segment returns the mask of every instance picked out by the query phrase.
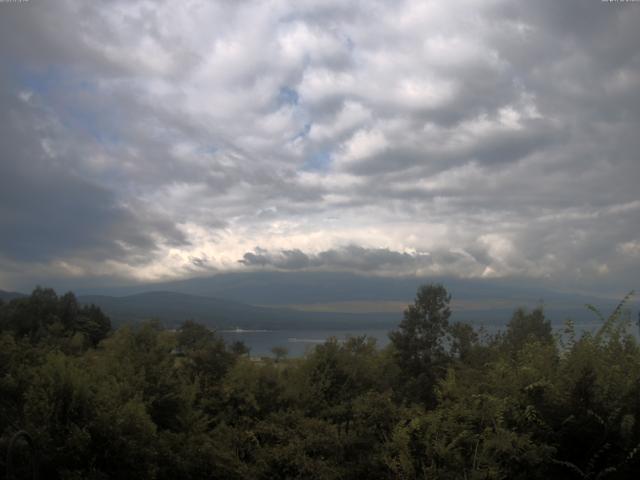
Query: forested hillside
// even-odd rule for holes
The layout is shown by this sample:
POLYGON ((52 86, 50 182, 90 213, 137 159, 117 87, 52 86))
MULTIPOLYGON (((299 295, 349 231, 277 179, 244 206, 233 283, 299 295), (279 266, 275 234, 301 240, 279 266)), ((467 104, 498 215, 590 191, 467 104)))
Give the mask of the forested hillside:
POLYGON ((596 333, 577 335, 569 321, 563 332, 554 332, 542 309, 515 311, 503 334, 487 335, 466 324, 450 322, 450 296, 442 285, 422 286, 391 336, 391 345, 381 350, 367 337, 328 341, 301 359, 288 359, 282 350, 273 358, 251 358, 241 344, 229 345, 206 327, 190 321, 171 331, 152 321, 115 330, 98 307, 80 306, 72 293, 58 296, 52 290, 37 288, 30 297, 0 303, 0 472, 10 468, 17 478, 30 478, 28 449, 22 439, 31 438, 38 460, 41 478, 276 479, 463 479, 633 478, 640 469, 640 353, 623 303, 610 315, 601 317, 602 325, 596 333), (16 432, 27 432, 17 440, 16 432))

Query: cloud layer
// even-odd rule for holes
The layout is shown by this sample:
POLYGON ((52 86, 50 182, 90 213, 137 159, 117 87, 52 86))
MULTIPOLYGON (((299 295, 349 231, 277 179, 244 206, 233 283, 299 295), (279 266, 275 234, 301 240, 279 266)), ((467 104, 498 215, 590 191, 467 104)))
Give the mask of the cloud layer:
POLYGON ((0 104, 5 118, 0 134, 0 286, 9 287, 45 276, 155 280, 242 269, 336 269, 383 275, 445 274, 466 277, 530 277, 565 285, 632 288, 640 269, 640 135, 640 95, 640 5, 577 1, 506 2, 356 1, 158 1, 62 2, 0 3, 0 104))

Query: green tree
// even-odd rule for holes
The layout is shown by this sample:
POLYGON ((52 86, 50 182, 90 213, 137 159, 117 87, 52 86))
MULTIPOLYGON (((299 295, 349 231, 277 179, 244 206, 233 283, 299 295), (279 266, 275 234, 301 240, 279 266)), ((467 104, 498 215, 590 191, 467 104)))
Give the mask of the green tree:
POLYGON ((250 348, 242 341, 241 340, 237 340, 233 342, 230 344, 229 349, 234 355, 239 356, 248 356, 250 352, 250 348))
POLYGON ((94 305, 81 307, 77 317, 76 331, 83 333, 89 341, 94 347, 98 345, 99 342, 107 337, 111 330, 111 323, 109 318, 102 312, 100 308, 94 305))
POLYGON ((451 337, 451 354, 457 358, 464 362, 470 361, 474 350, 478 345, 478 335, 472 326, 466 323, 456 322, 450 326, 449 330, 451 337))
POLYGON ((395 358, 403 373, 401 380, 404 384, 404 390, 411 399, 421 401, 429 406, 433 406, 435 401, 434 388, 437 380, 443 376, 449 358, 445 346, 445 340, 448 328, 448 320, 451 314, 449 306, 451 298, 444 286, 437 284, 423 285, 418 289, 414 304, 409 306, 404 312, 404 318, 399 325, 399 329, 390 333, 390 338, 395 350, 395 358))
POLYGON ((546 318, 542 307, 537 307, 533 311, 529 312, 522 308, 517 309, 507 325, 507 329, 504 341, 507 347, 514 351, 521 349, 527 343, 533 341, 537 341, 548 344, 553 342, 553 335, 550 321, 546 318))
POLYGON ((276 363, 277 363, 284 359, 288 354, 288 350, 286 347, 280 346, 276 346, 271 349, 271 351, 275 357, 275 359, 276 363))

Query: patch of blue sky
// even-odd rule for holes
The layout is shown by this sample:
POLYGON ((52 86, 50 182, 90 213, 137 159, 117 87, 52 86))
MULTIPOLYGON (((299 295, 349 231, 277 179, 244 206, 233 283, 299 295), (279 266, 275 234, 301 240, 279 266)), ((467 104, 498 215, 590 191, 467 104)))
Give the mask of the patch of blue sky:
POLYGON ((292 142, 297 140, 306 138, 309 133, 311 129, 311 125, 310 123, 306 123, 301 130, 296 133, 291 139, 292 142))
POLYGON ((54 66, 49 66, 42 68, 35 69, 26 67, 22 65, 12 65, 11 70, 14 82, 21 88, 28 90, 39 95, 47 95, 53 90, 66 83, 67 76, 61 68, 54 66))
POLYGON ((36 68, 31 68, 20 65, 13 65, 11 69, 13 81, 18 88, 30 91, 42 97, 52 96, 59 92, 69 92, 96 93, 97 89, 95 83, 84 77, 74 74, 72 70, 53 65, 36 68))
POLYGON ((299 100, 299 96, 298 92, 294 89, 287 86, 284 86, 280 88, 277 98, 277 103, 279 108, 284 105, 298 105, 299 100))
POLYGON ((213 145, 201 145, 196 148, 196 153, 200 155, 208 155, 212 156, 215 155, 220 152, 219 148, 213 145))
POLYGON ((111 145, 119 143, 121 139, 113 127, 119 123, 104 110, 94 105, 90 107, 83 105, 79 102, 80 97, 87 94, 97 96, 98 92, 95 84, 89 80, 74 74, 69 71, 57 66, 50 65, 39 69, 16 66, 12 69, 15 84, 18 88, 32 92, 36 95, 46 104, 56 106, 55 110, 61 123, 72 130, 86 133, 102 144, 111 145), (61 95, 67 99, 69 90, 75 92, 72 102, 60 102, 56 96, 61 95))
POLYGON ((90 109, 84 108, 77 106, 68 106, 64 111, 64 115, 61 121, 68 127, 74 130, 86 133, 98 142, 106 146, 121 144, 122 138, 112 126, 113 122, 109 121, 109 115, 105 115, 104 111, 97 112, 90 109))
POLYGON ((308 157, 303 166, 303 170, 308 171, 326 172, 330 169, 332 162, 332 158, 330 150, 322 150, 315 153, 308 157))
POLYGON ((351 37, 347 34, 342 34, 342 39, 346 46, 349 52, 353 52, 355 49, 355 43, 351 37))

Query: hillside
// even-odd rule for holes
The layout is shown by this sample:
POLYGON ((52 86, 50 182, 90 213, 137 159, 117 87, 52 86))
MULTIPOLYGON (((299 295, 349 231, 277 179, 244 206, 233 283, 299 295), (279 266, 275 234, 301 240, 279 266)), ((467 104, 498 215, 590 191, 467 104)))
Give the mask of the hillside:
POLYGON ((80 304, 94 304, 100 307, 112 320, 115 324, 140 321, 147 319, 157 319, 169 326, 175 326, 188 319, 195 320, 213 328, 264 328, 271 329, 295 327, 299 329, 328 328, 376 328, 392 326, 398 321, 399 315, 391 313, 356 314, 327 312, 304 312, 281 308, 270 308, 254 306, 238 302, 209 297, 162 291, 155 291, 125 296, 85 295, 78 298, 80 304))
POLYGON ((18 298, 26 297, 26 295, 18 292, 15 292, 0 290, 0 300, 7 302, 12 300, 18 298))
MULTIPOLYGON (((153 284, 111 287, 90 290, 74 289, 84 298, 94 298, 98 294, 121 299, 111 309, 115 316, 125 307, 128 315, 131 307, 168 293, 186 295, 182 297, 172 296, 167 305, 168 310, 177 311, 174 302, 189 306, 189 314, 205 319, 213 315, 226 321, 233 320, 239 308, 243 311, 242 318, 272 320, 277 309, 276 318, 289 321, 293 317, 311 322, 341 320, 361 321, 360 315, 398 322, 401 317, 403 309, 410 302, 417 286, 422 283, 441 283, 447 285, 452 295, 452 310, 454 320, 481 324, 504 325, 515 309, 521 306, 534 308, 542 303, 553 324, 560 326, 568 317, 581 324, 594 322, 595 317, 584 305, 592 304, 605 311, 614 308, 619 296, 612 298, 567 292, 542 287, 538 285, 495 279, 471 279, 362 276, 345 272, 263 272, 232 273, 153 284), (310 316, 291 312, 295 309, 307 313, 311 310, 331 311, 339 316, 310 316), (362 309, 356 312, 348 305, 342 310, 340 303, 358 302, 362 309), (392 301, 399 305, 394 312, 389 312, 386 304, 392 301), (269 306, 268 311, 248 305, 269 306), (357 316, 342 315, 349 311, 357 316), (136 294, 146 295, 136 300, 136 294), (153 298, 148 292, 155 292, 153 298), (223 311, 231 313, 231 318, 223 311)), ((106 302, 111 306, 113 301, 101 298, 94 303, 106 302)), ((141 310, 145 317, 148 311, 138 306, 133 310, 141 310)), ((632 301, 630 307, 636 308, 637 301, 632 301)), ((161 315, 168 313, 160 310, 161 315)))

